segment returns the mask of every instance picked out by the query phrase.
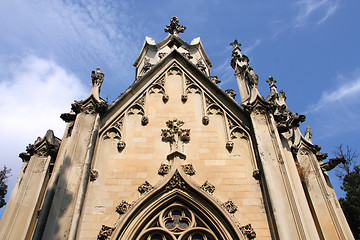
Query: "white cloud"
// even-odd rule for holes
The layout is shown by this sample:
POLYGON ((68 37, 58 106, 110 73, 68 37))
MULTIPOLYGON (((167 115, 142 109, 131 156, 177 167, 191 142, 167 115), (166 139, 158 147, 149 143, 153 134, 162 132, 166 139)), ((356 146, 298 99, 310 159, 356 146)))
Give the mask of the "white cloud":
POLYGON ((298 14, 295 19, 294 24, 295 27, 299 27, 302 26, 308 22, 309 18, 310 18, 315 15, 318 17, 322 15, 323 15, 319 21, 316 23, 320 24, 324 22, 332 15, 333 15, 338 8, 339 5, 337 1, 329 0, 302 0, 296 3, 301 8, 298 14))
POLYGON ((22 59, 13 59, 2 57, 0 59, 0 69, 2 69, 2 78, 0 84, 0 133, 0 168, 3 164, 12 169, 12 176, 9 180, 9 192, 11 191, 15 183, 20 168, 22 164, 18 154, 24 151, 27 145, 34 142, 38 136, 43 137, 48 129, 53 129, 57 137, 61 138, 66 125, 59 117, 62 112, 69 112, 71 103, 76 99, 80 100, 85 98, 90 90, 85 88, 78 78, 61 67, 51 60, 43 59, 33 56, 27 56, 22 59))
POLYGON ((262 42, 261 39, 257 38, 259 39, 257 39, 250 45, 246 47, 243 51, 243 53, 248 54, 258 46, 262 42))
POLYGON ((351 77, 341 75, 337 76, 337 79, 341 84, 332 90, 325 90, 322 94, 320 100, 309 108, 308 112, 318 111, 329 106, 334 106, 334 104, 341 104, 349 102, 350 105, 355 99, 355 103, 356 102, 360 93, 360 68, 353 73, 351 77))
POLYGON ((320 98, 317 103, 309 105, 306 114, 314 123, 321 134, 322 138, 326 138, 341 133, 343 136, 346 132, 353 131, 360 131, 360 123, 358 120, 360 117, 360 111, 359 107, 360 103, 360 67, 349 76, 339 75, 336 80, 339 84, 336 86, 332 86, 332 89, 323 91, 320 98))

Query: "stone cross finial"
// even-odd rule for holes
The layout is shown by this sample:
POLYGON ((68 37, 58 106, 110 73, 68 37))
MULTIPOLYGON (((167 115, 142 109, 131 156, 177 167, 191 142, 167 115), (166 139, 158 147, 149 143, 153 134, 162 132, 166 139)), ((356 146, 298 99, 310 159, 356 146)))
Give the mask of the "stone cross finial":
POLYGON ((167 25, 164 30, 165 32, 169 32, 169 34, 173 34, 177 35, 179 33, 183 33, 186 28, 185 26, 179 25, 179 21, 177 17, 176 18, 175 16, 170 19, 170 25, 167 25))
POLYGON ((274 80, 272 76, 269 76, 269 77, 266 81, 269 85, 270 88, 275 87, 276 87, 275 84, 277 81, 275 79, 274 80))
POLYGON ((235 49, 241 46, 241 45, 237 40, 236 38, 234 41, 235 42, 230 43, 231 46, 235 49))

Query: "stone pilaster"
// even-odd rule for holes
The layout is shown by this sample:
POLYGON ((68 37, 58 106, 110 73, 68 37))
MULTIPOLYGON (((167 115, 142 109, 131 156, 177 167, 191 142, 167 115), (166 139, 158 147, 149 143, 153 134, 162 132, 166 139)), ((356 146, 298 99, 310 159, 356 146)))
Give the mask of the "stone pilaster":
POLYGON ((299 179, 294 181, 290 176, 292 172, 296 171, 292 165, 287 163, 286 155, 284 154, 282 145, 275 121, 266 104, 263 100, 257 100, 249 109, 259 153, 261 167, 264 177, 262 180, 266 188, 271 205, 271 212, 273 213, 274 229, 275 234, 281 239, 319 239, 314 222, 311 216, 310 210, 306 207, 306 199, 302 191, 294 191, 295 186, 301 189, 301 184, 299 179))
POLYGON ((60 140, 54 137, 53 131, 49 130, 43 139, 39 138, 34 144, 30 144, 27 148, 27 152, 21 153, 19 156, 23 159, 24 163, 16 185, 8 202, 8 204, 1 219, 0 239, 4 239, 8 240, 13 239, 30 239, 32 236, 40 211, 41 213, 42 204, 47 185, 52 171, 52 167, 54 163, 59 145, 60 145, 60 140))

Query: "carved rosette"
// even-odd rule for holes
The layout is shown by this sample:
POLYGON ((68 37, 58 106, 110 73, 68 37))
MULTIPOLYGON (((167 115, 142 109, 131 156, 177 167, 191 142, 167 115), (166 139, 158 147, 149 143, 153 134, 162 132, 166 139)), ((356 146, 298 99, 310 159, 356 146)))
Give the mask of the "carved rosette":
POLYGON ((207 181, 202 185, 201 185, 200 189, 201 187, 202 190, 211 194, 213 194, 215 190, 215 186, 213 185, 207 181))
POLYGON ((160 175, 164 175, 169 173, 171 169, 171 165, 167 164, 163 164, 163 162, 160 166, 159 171, 158 169, 158 174, 160 175))
POLYGON ((138 187, 138 190, 140 194, 144 194, 150 191, 154 188, 149 182, 146 181, 138 187))
POLYGON ((132 205, 128 203, 124 200, 122 200, 118 206, 117 206, 115 211, 119 214, 123 214, 127 212, 130 208, 131 206, 132 205))
POLYGON ((186 184, 184 180, 182 178, 178 171, 176 169, 176 171, 172 177, 166 185, 165 188, 168 191, 175 188, 184 189, 186 189, 186 184))
POLYGON ((254 239, 256 236, 256 234, 254 230, 251 225, 252 224, 247 224, 249 225, 245 225, 241 227, 240 228, 241 232, 249 239, 254 239))
POLYGON ((91 169, 90 176, 90 180, 91 182, 95 181, 98 177, 99 175, 98 171, 93 169, 92 171, 91 169))
POLYGON ((97 239, 100 240, 106 240, 110 239, 110 238, 112 234, 115 229, 115 227, 111 227, 104 225, 102 225, 102 227, 98 235, 97 239))
POLYGON ((228 200, 228 201, 222 204, 222 205, 228 212, 232 214, 236 212, 238 207, 230 200, 228 200))
POLYGON ((184 164, 186 165, 182 165, 182 168, 185 174, 192 176, 193 175, 196 173, 195 169, 194 169, 192 164, 184 164))

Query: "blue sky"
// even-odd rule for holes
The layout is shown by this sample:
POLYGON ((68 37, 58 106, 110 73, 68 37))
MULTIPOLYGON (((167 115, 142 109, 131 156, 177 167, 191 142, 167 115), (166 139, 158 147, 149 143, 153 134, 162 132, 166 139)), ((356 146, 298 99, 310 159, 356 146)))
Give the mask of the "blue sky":
MULTIPOLYGON (((58 137, 62 138, 65 124, 59 117, 62 112, 69 112, 72 101, 84 99, 91 90, 90 72, 100 66, 105 75, 101 96, 111 102, 134 81, 135 70, 132 65, 138 55, 146 35, 159 42, 167 36, 163 29, 173 15, 188 29, 179 36, 188 42, 199 36, 213 65, 211 75, 217 75, 222 82, 220 86, 225 90, 231 88, 238 92, 233 70, 230 65, 232 47, 228 44, 236 38, 242 43, 242 52, 250 58, 250 63, 259 77, 259 92, 266 97, 270 89, 265 81, 271 74, 277 81, 277 88, 285 91, 290 110, 306 115, 308 119, 301 125, 302 133, 309 124, 313 132, 313 143, 321 145, 324 151, 330 154, 336 146, 342 143, 360 151, 359 141, 360 137, 360 38, 359 26, 360 20, 360 2, 353 0, 344 1, 318 0, 286 1, 238 1, 199 0, 195 1, 110 1, 11 0, 0 0, 0 67, 1 71, 0 86, 0 166, 5 165, 13 169, 9 184, 10 192, 14 185, 22 164, 18 154, 25 150, 26 145, 34 142, 38 136, 43 137, 47 129, 53 129, 58 137)), ((338 196, 343 195, 334 174, 330 172, 338 196)))

